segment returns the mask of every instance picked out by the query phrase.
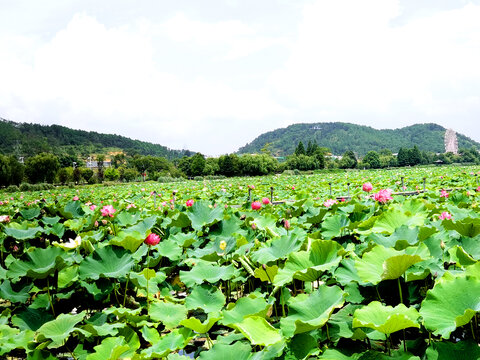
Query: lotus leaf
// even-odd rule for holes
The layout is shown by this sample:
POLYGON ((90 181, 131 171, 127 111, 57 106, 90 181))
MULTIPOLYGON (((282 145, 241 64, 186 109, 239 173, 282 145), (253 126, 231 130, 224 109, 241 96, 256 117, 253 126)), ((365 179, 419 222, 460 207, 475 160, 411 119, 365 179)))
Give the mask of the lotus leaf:
POLYGON ((352 326, 354 328, 361 327, 365 327, 373 329, 387 335, 403 329, 412 327, 419 328, 420 326, 417 320, 420 315, 416 309, 411 307, 408 308, 402 304, 397 305, 396 307, 386 306, 377 301, 373 301, 362 308, 355 310, 352 326))
POLYGON ((213 284, 220 280, 228 280, 233 278, 238 275, 239 271, 232 265, 224 266, 219 266, 213 263, 203 261, 199 261, 190 271, 180 271, 180 277, 182 282, 189 287, 191 287, 196 284, 201 284, 204 282, 208 282, 213 284))
POLYGON ((196 201, 193 205, 191 209, 187 214, 188 218, 191 220, 192 226, 195 230, 201 230, 203 226, 212 224, 222 220, 223 216, 223 210, 221 207, 211 208, 209 206, 206 202, 200 201, 196 201))
POLYGON ((50 339, 53 341, 48 346, 49 348, 61 346, 71 333, 76 330, 79 330, 75 326, 84 319, 87 312, 83 311, 80 313, 75 315, 67 314, 61 314, 55 319, 51 321, 44 323, 36 332, 36 339, 39 341, 45 341, 46 339, 50 339))
POLYGON ((284 336, 291 337, 295 334, 306 332, 322 327, 328 320, 335 308, 343 307, 345 294, 338 286, 330 286, 322 285, 310 295, 302 294, 293 297, 288 300, 288 306, 289 312, 287 317, 281 319, 281 328, 284 336))
POLYGON ((254 345, 261 345, 266 346, 274 344, 279 342, 283 339, 279 331, 266 321, 263 317, 255 316, 251 316, 245 318, 240 322, 233 325, 233 327, 239 331, 254 345))
POLYGON ((62 249, 54 247, 49 247, 45 249, 36 248, 32 251, 28 251, 25 255, 26 261, 16 261, 12 263, 7 271, 7 276, 14 281, 18 280, 21 276, 26 276, 37 279, 44 279, 49 275, 62 268, 65 264, 65 253, 62 249))
POLYGON ((265 316, 270 305, 263 298, 259 297, 253 297, 253 294, 248 297, 239 298, 236 303, 232 306, 228 306, 228 309, 223 311, 223 318, 218 322, 228 326, 240 322, 246 317, 252 315, 265 316))
POLYGON ((199 360, 221 359, 224 360, 249 360, 251 355, 251 346, 245 343, 241 342, 236 342, 232 345, 222 344, 216 344, 208 351, 204 351, 200 353, 199 360))
POLYGON ((432 331, 436 335, 440 335, 444 338, 448 339, 451 333, 458 327, 467 324, 480 309, 480 279, 468 276, 461 276, 454 277, 446 275, 435 284, 434 288, 428 291, 425 299, 421 305, 420 312, 426 328, 432 331))
POLYGON ((107 277, 112 277, 117 278, 125 275, 129 272, 133 265, 134 261, 131 255, 123 249, 107 246, 97 250, 91 255, 85 258, 80 265, 79 272, 80 279, 90 279, 97 280, 100 276, 107 277))
POLYGON ((328 240, 317 240, 311 243, 311 248, 307 251, 294 252, 289 255, 284 267, 285 268, 279 270, 273 281, 275 286, 281 286, 292 281, 293 278, 305 281, 313 281, 317 279, 323 271, 329 270, 337 266, 340 262, 344 251, 343 247, 334 241, 328 240))
POLYGON ((226 299, 221 290, 216 287, 204 284, 195 286, 192 291, 187 297, 185 301, 185 307, 189 310, 198 309, 203 309, 207 313, 219 311, 222 309, 225 303, 226 299))
POLYGON ((151 302, 149 312, 150 318, 154 321, 159 321, 163 323, 167 329, 172 329, 178 326, 182 320, 187 319, 187 310, 184 305, 171 303, 167 302, 156 301, 152 303, 151 302))

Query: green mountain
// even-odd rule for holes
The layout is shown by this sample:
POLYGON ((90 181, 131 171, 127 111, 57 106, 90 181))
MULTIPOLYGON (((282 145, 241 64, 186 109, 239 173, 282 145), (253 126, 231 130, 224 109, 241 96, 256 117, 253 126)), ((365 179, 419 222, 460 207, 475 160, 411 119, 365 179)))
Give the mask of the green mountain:
MULTIPOLYGON (((267 145, 268 150, 277 156, 291 155, 300 141, 306 146, 309 141, 316 142, 319 146, 328 148, 336 155, 340 155, 348 150, 352 150, 361 156, 372 150, 379 151, 386 148, 396 154, 401 147, 411 148, 416 144, 420 150, 440 153, 444 153, 444 136, 446 129, 436 124, 418 124, 398 129, 387 129, 379 130, 372 127, 338 122, 331 123, 308 123, 296 124, 262 134, 248 144, 239 149, 237 153, 258 153, 267 145)), ((474 147, 480 150, 480 144, 461 134, 457 134, 458 144, 459 149, 474 147)))
POLYGON ((49 152, 58 155, 67 154, 86 159, 89 156, 96 154, 109 154, 117 152, 124 152, 130 154, 134 154, 159 156, 171 159, 181 158, 186 153, 191 153, 188 151, 173 150, 161 145, 132 139, 123 136, 108 134, 103 134, 90 131, 76 130, 57 125, 44 125, 24 123, 18 123, 0 118, 0 153, 6 155, 12 155, 28 157, 43 152, 49 152))

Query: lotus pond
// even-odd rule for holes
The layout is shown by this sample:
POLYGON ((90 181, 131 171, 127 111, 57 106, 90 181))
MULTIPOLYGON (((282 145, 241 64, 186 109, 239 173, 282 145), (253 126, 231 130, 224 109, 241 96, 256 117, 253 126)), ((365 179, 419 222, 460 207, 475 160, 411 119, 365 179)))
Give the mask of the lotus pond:
POLYGON ((480 223, 478 181, 479 167, 438 167, 266 177, 162 184, 152 182, 126 185, 62 188, 40 192, 0 193, 0 358, 55 359, 235 359, 475 359, 480 358, 478 313, 480 308, 480 223), (367 181, 374 187, 370 193, 361 189, 367 181), (393 191, 380 196, 374 196, 387 187, 393 191), (394 195, 406 191, 410 196, 394 195))

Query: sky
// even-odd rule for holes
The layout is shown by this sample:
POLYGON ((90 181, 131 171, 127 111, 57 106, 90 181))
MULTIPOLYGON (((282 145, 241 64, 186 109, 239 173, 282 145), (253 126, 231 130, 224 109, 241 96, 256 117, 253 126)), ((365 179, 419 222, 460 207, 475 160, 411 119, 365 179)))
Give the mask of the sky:
POLYGON ((397 128, 418 123, 436 123, 480 141, 480 6, 480 0, 247 0, 0 0, 0 117, 18 122, 62 125, 77 129, 116 134, 164 145, 172 149, 187 149, 212 156, 234 152, 263 133, 293 124, 341 121, 380 128, 397 128))

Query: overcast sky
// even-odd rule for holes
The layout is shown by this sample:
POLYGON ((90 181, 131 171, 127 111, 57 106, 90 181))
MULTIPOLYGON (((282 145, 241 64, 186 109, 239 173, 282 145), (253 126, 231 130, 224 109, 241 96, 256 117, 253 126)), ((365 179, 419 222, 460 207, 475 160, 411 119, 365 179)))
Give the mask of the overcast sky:
POLYGON ((174 149, 187 149, 213 155, 233 152, 262 133, 295 123, 343 121, 380 128, 396 128, 417 123, 434 122, 480 141, 480 36, 480 1, 445 0, 167 0, 0 0, 0 117, 15 121, 62 125, 78 129, 117 134, 161 144, 174 149))

